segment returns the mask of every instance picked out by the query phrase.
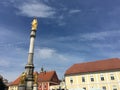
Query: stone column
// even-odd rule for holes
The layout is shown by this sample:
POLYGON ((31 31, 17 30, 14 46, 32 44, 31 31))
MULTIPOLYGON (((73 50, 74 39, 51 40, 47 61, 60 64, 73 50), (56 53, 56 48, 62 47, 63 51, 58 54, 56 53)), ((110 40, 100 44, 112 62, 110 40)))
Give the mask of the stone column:
POLYGON ((38 90, 38 86, 39 85, 35 84, 34 83, 33 90, 38 90))
POLYGON ((25 90, 25 84, 21 84, 18 86, 18 90, 25 90))
POLYGON ((25 67, 27 76, 26 77, 26 90, 33 90, 33 82, 34 82, 33 78, 34 66, 33 62, 34 48, 34 43, 36 31, 34 30, 31 31, 30 40, 30 44, 28 58, 28 62, 26 66, 25 67))
POLYGON ((27 75, 26 76, 26 83, 25 81, 26 85, 26 90, 33 90, 33 85, 34 81, 33 77, 34 67, 33 61, 34 49, 34 43, 36 35, 37 23, 37 19, 34 19, 32 23, 32 28, 30 36, 30 44, 29 48, 28 61, 27 65, 25 67, 25 71, 27 75))

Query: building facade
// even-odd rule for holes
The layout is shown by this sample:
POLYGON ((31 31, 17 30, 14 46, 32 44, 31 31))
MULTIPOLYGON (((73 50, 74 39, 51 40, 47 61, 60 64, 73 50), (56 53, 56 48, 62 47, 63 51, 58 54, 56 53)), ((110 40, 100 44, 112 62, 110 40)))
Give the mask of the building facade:
POLYGON ((53 88, 50 88, 55 85, 59 85, 59 80, 57 75, 55 71, 48 71, 50 72, 43 71, 45 72, 41 72, 38 77, 38 90, 51 90, 49 89, 53 90, 53 88))
POLYGON ((67 70, 66 69, 65 76, 66 88, 69 90, 78 90, 76 89, 81 90, 120 90, 120 59, 116 58, 112 58, 114 59, 101 60, 92 62, 81 63, 75 64, 72 66, 67 70))
POLYGON ((60 79, 60 83, 61 84, 57 85, 50 86, 50 89, 48 90, 66 90, 65 80, 63 78, 61 81, 60 79))

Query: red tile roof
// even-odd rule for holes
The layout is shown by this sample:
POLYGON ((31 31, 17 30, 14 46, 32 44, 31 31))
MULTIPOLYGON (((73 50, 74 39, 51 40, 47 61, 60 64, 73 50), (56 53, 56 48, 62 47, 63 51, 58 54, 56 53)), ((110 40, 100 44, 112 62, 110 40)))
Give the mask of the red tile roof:
POLYGON ((120 69, 120 59, 118 58, 113 58, 111 59, 101 60, 90 62, 80 63, 72 65, 69 69, 66 70, 65 75, 77 74, 82 73, 93 72, 104 71, 111 70, 115 70, 120 69))
POLYGON ((56 72, 54 71, 47 71, 49 72, 43 71, 45 72, 41 72, 38 76, 38 78, 39 80, 37 81, 42 82, 51 81, 52 78, 55 73, 56 75, 56 72))
MULTIPOLYGON (((55 71, 48 71, 46 72, 40 72, 38 75, 38 81, 41 82, 51 81, 54 75, 57 75, 55 71)), ((14 85, 18 85, 20 81, 20 75, 16 80, 11 83, 10 86, 14 85)), ((38 72, 33 72, 36 73, 38 72)))
POLYGON ((18 85, 20 81, 20 75, 16 80, 12 82, 9 86, 18 85))

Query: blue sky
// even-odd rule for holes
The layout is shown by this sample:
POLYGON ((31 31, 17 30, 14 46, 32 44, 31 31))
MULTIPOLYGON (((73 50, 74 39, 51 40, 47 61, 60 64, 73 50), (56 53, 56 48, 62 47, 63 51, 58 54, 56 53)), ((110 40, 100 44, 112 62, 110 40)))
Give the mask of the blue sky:
POLYGON ((0 0, 0 57, 0 74, 2 75, 10 81, 15 79, 25 70, 24 68, 27 63, 28 52, 29 48, 29 43, 31 26, 31 22, 34 16, 36 16, 38 20, 39 26, 38 24, 38 29, 36 34, 34 59, 35 71, 40 71, 40 68, 43 66, 45 70, 49 71, 50 70, 56 70, 57 73, 60 79, 62 76, 63 78, 65 70, 69 68, 72 65, 76 63, 91 61, 100 60, 110 58, 119 58, 120 56, 120 1, 118 0, 0 0))

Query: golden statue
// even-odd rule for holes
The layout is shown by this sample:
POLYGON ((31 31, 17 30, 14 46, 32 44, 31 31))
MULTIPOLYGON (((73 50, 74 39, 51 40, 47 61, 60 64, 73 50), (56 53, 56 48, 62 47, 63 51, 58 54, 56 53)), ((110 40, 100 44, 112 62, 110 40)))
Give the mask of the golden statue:
POLYGON ((24 72, 23 72, 20 77, 20 84, 25 84, 26 73, 24 72))
POLYGON ((38 23, 36 18, 34 18, 32 22, 32 30, 37 30, 37 27, 38 23))
POLYGON ((38 77, 38 73, 36 73, 38 72, 34 73, 34 84, 37 84, 38 77))

